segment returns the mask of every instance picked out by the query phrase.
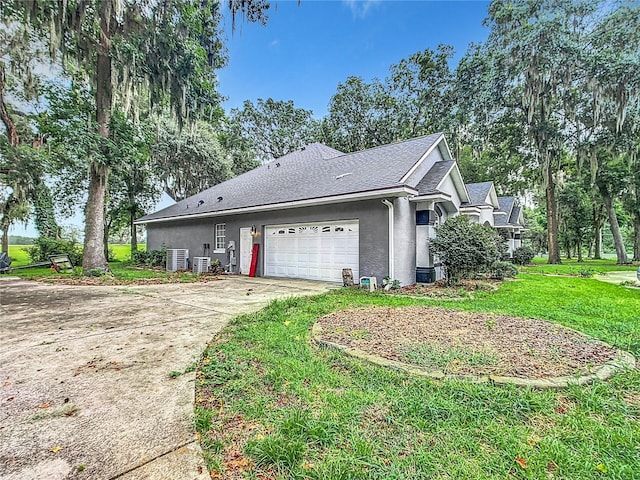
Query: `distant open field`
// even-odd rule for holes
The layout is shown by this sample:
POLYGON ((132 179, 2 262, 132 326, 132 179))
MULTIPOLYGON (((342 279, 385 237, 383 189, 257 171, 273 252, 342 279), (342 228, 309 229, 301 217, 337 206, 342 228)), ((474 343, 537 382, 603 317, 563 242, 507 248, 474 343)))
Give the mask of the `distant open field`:
MULTIPOLYGON (((9 255, 12 260, 12 267, 27 265, 32 262, 27 252, 29 245, 9 245, 9 255)), ((109 246, 114 253, 116 261, 125 261, 130 259, 130 244, 114 244, 109 246)), ((146 245, 144 244, 138 245, 139 250, 146 250, 146 245)))

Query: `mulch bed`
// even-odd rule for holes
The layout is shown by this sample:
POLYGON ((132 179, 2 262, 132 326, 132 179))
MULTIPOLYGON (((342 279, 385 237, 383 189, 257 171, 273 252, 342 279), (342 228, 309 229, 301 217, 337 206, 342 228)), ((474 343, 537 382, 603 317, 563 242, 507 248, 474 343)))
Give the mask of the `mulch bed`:
POLYGON ((369 307, 332 313, 317 320, 322 330, 319 339, 358 349, 385 358, 408 363, 407 351, 415 350, 425 345, 435 348, 446 356, 451 350, 469 352, 469 359, 475 354, 482 354, 493 359, 489 364, 478 365, 471 361, 465 361, 464 355, 451 361, 446 367, 446 373, 461 375, 495 375, 537 379, 586 373, 593 367, 602 365, 615 357, 616 349, 571 329, 541 320, 511 317, 502 315, 457 311, 434 307, 369 307))

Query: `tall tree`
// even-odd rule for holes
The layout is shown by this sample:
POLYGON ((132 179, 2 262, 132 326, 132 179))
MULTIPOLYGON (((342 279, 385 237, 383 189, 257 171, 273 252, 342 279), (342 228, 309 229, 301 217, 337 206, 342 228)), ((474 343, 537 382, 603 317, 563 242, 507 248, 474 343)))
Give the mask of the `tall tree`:
POLYGON ((562 227, 561 232, 561 237, 568 253, 567 258, 571 257, 570 253, 573 249, 576 253, 578 263, 583 261, 582 250, 586 239, 589 233, 591 210, 591 203, 588 195, 584 188, 579 182, 572 181, 567 183, 560 188, 558 193, 559 211, 560 215, 559 222, 562 227))
POLYGON ((558 238, 558 215, 556 193, 557 174, 565 154, 567 126, 565 112, 573 84, 577 54, 583 46, 584 25, 594 13, 596 6, 589 2, 558 2, 551 0, 521 0, 517 1, 495 0, 490 4, 487 24, 491 29, 487 45, 499 57, 495 64, 501 67, 502 88, 506 91, 515 89, 520 92, 520 107, 524 116, 527 134, 539 162, 545 193, 548 231, 549 263, 561 263, 558 238))
POLYGON ((218 131, 210 122, 198 121, 190 126, 181 130, 176 123, 165 118, 158 124, 156 136, 151 149, 152 163, 157 176, 162 183, 165 193, 175 201, 179 201, 226 180, 233 175, 233 161, 220 144, 218 131))
POLYGON ((449 131, 451 127, 453 73, 449 67, 449 62, 453 55, 453 47, 442 44, 435 50, 427 49, 413 54, 390 67, 390 75, 385 82, 389 89, 389 95, 393 100, 389 104, 392 113, 391 117, 395 123, 393 129, 398 139, 406 139, 442 131, 449 131))
MULTIPOLYGON (((48 46, 53 57, 60 57, 66 73, 81 71, 92 89, 95 101, 94 128, 103 139, 86 159, 89 174, 88 195, 85 212, 84 272, 108 268, 103 246, 105 200, 109 173, 112 167, 109 149, 110 123, 115 100, 120 99, 125 108, 135 107, 134 99, 146 93, 152 105, 159 106, 168 103, 179 122, 218 103, 214 70, 224 64, 225 57, 219 35, 220 3, 214 0, 166 0, 161 2, 106 0, 70 0, 63 2, 27 2, 16 0, 2 2, 0 16, 7 23, 21 24, 31 29, 48 46)), ((268 6, 264 2, 256 8, 255 2, 231 0, 229 5, 233 13, 256 14, 258 19, 268 6)))
MULTIPOLYGON (((635 175, 627 168, 635 164, 634 160, 640 141, 640 116, 638 111, 640 103, 640 6, 637 2, 618 1, 605 4, 603 16, 589 33, 589 46, 582 52, 588 97, 583 101, 580 119, 583 123, 582 149, 586 149, 590 163, 593 182, 602 198, 613 234, 618 264, 629 263, 615 207, 615 199, 621 196, 629 199, 634 197, 635 175), (622 174, 626 167, 626 175, 622 174)), ((631 201, 632 209, 635 202, 631 201)))
POLYGON ((131 119, 127 119, 121 111, 116 111, 112 117, 111 128, 111 137, 113 142, 117 147, 114 151, 114 167, 111 174, 105 220, 105 253, 108 252, 108 238, 114 229, 128 228, 130 238, 130 246, 132 254, 138 250, 137 227, 134 223, 136 219, 145 214, 156 204, 159 199, 161 192, 157 175, 150 160, 150 147, 153 140, 150 123, 147 121, 134 123, 131 119))
POLYGON ((484 45, 472 45, 457 67, 452 90, 454 115, 451 144, 459 163, 463 178, 470 183, 474 182, 493 181, 500 194, 520 194, 531 190, 531 186, 539 184, 540 178, 535 158, 530 147, 525 126, 526 122, 520 104, 520 92, 515 89, 503 89, 502 57, 484 45))
POLYGON ((391 120, 388 116, 393 99, 389 96, 386 86, 376 79, 371 83, 367 83, 360 77, 347 77, 346 82, 338 84, 336 92, 330 100, 328 114, 322 121, 322 137, 324 141, 340 151, 351 152, 362 150, 384 144, 399 139, 393 130, 391 120))
POLYGON ((313 118, 313 111, 295 107, 294 101, 277 101, 269 98, 265 100, 259 98, 256 103, 246 100, 241 109, 232 109, 230 116, 231 131, 248 142, 249 148, 256 152, 258 160, 265 162, 285 155, 317 140, 319 135, 319 122, 313 118))

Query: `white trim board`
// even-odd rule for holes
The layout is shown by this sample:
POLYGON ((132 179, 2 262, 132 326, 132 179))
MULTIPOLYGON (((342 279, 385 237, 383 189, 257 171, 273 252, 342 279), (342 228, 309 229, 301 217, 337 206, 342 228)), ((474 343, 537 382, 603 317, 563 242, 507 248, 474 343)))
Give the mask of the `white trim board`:
POLYGON ((321 205, 381 198, 392 196, 405 196, 416 195, 418 192, 414 189, 402 186, 388 189, 371 191, 342 195, 279 203, 232 209, 213 212, 204 212, 199 214, 181 215, 133 222, 136 224, 142 224, 166 222, 181 220, 188 220, 196 218, 206 218, 248 213, 296 208, 321 205))

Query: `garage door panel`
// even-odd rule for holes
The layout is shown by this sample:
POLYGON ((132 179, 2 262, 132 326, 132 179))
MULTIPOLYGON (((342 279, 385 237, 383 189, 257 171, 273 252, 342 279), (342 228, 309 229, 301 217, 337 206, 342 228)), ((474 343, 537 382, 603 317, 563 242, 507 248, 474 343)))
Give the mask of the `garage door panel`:
POLYGON ((280 276, 339 282, 342 281, 342 268, 351 268, 356 279, 359 275, 359 247, 358 220, 335 222, 267 226, 265 230, 265 274, 271 276, 280 276))

